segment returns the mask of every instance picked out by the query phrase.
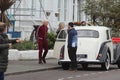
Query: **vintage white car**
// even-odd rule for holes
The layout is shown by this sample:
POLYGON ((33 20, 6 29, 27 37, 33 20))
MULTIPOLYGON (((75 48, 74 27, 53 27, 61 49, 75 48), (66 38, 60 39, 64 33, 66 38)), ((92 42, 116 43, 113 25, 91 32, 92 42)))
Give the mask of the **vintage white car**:
MULTIPOLYGON (((102 69, 107 70, 109 70, 110 66, 110 64, 117 64, 120 69, 120 46, 119 44, 115 45, 114 46, 112 41, 111 34, 111 29, 103 26, 78 26, 80 27, 75 27, 76 31, 77 29, 78 37, 78 46, 76 54, 77 58, 77 60, 76 58, 78 64, 81 64, 84 69, 87 69, 89 64, 100 64, 102 69)), ((68 39, 67 35, 66 38, 60 39, 62 38, 57 38, 57 39, 55 43, 54 49, 54 53, 57 57, 58 59, 58 54, 60 54, 58 62, 61 66, 62 64, 62 68, 65 70, 69 69, 69 63, 71 62, 68 55, 67 42, 67 37, 68 39)))

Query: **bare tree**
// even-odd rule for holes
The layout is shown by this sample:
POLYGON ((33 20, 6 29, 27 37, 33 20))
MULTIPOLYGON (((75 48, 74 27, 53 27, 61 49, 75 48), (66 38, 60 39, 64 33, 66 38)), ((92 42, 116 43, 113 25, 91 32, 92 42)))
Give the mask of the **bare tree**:
POLYGON ((17 0, 0 0, 0 8, 1 12, 0 17, 0 21, 5 23, 9 26, 10 25, 10 21, 5 13, 5 11, 11 7, 16 1, 17 0))

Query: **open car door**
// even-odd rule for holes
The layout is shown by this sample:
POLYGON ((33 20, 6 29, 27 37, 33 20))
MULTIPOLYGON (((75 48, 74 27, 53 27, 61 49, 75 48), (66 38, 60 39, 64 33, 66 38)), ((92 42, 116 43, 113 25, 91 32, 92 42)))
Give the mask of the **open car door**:
POLYGON ((53 54, 55 58, 59 59, 60 51, 61 49, 65 44, 67 32, 65 30, 61 30, 58 35, 55 42, 54 49, 54 54, 53 54))

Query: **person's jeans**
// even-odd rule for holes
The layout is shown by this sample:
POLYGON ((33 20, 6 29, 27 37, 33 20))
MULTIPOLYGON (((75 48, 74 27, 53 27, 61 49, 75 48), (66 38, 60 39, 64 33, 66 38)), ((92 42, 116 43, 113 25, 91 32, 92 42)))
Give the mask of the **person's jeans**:
POLYGON ((76 54, 77 47, 69 47, 68 50, 68 54, 71 61, 71 68, 73 69, 77 69, 77 65, 76 54))
POLYGON ((0 72, 0 80, 4 80, 4 72, 0 72))

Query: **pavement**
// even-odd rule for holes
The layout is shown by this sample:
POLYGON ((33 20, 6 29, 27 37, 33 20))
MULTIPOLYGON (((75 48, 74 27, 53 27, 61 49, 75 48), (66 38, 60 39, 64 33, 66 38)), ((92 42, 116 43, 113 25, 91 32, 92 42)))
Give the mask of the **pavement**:
POLYGON ((11 75, 20 74, 24 73, 35 72, 47 70, 56 69, 60 68, 60 65, 58 65, 58 60, 54 58, 49 58, 51 59, 46 59, 46 62, 48 63, 44 64, 38 64, 38 60, 10 60, 9 62, 7 71, 5 73, 6 76, 11 75))

